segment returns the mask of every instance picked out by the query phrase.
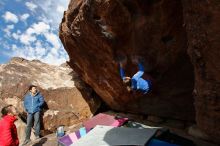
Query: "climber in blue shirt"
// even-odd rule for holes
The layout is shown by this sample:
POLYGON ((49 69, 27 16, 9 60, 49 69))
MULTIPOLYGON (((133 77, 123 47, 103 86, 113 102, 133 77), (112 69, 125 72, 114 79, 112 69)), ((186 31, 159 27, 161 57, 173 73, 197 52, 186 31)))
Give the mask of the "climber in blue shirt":
POLYGON ((126 85, 127 89, 129 92, 133 91, 137 91, 137 90, 142 92, 144 94, 148 93, 151 89, 152 84, 150 79, 145 80, 145 79, 142 78, 142 77, 144 73, 144 68, 142 64, 138 61, 136 62, 138 62, 138 66, 139 70, 136 74, 134 74, 132 78, 127 76, 125 76, 125 72, 123 68, 123 64, 121 62, 119 63, 120 67, 120 73, 121 79, 122 79, 124 84, 126 85))

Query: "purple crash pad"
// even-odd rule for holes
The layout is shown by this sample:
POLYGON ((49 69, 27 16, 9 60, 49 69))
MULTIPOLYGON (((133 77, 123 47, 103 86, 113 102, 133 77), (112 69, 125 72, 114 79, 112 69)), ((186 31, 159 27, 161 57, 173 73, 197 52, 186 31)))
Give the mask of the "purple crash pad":
POLYGON ((82 137, 86 135, 89 131, 90 130, 84 127, 83 127, 78 130, 74 132, 64 136, 60 138, 59 137, 58 143, 63 146, 69 146, 82 137))

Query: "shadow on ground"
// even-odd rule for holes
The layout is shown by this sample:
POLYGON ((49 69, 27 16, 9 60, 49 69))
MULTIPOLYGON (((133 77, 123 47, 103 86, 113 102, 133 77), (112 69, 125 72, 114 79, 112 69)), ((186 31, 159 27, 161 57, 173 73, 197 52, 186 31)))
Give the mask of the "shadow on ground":
POLYGON ((40 141, 32 145, 35 146, 42 146, 45 142, 46 144, 47 139, 48 138, 42 138, 40 141))

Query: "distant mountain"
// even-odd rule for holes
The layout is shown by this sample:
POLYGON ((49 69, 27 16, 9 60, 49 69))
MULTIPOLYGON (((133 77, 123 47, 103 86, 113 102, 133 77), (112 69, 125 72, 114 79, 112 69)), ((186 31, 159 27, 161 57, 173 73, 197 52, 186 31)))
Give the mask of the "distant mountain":
POLYGON ((46 103, 44 108, 43 119, 43 129, 51 132, 55 131, 58 126, 61 125, 71 126, 72 125, 78 123, 87 118, 91 116, 96 111, 100 104, 98 97, 94 97, 93 90, 83 83, 78 76, 66 63, 61 66, 57 66, 45 64, 38 60, 29 61, 22 58, 15 57, 11 59, 9 63, 0 65, 0 99, 8 104, 12 104, 18 108, 20 113, 25 119, 25 113, 23 107, 23 99, 24 95, 28 92, 29 85, 33 84, 39 87, 41 92, 45 98, 46 103))

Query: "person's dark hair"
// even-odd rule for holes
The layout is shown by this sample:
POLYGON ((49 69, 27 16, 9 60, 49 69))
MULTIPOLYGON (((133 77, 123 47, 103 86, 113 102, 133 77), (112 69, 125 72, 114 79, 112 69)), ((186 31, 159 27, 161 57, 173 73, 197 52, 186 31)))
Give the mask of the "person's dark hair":
POLYGON ((1 111, 2 115, 2 117, 8 114, 9 112, 10 114, 10 107, 12 107, 12 105, 8 105, 4 107, 3 107, 1 111))
POLYGON ((38 87, 34 85, 30 85, 29 88, 30 91, 33 87, 38 87))

